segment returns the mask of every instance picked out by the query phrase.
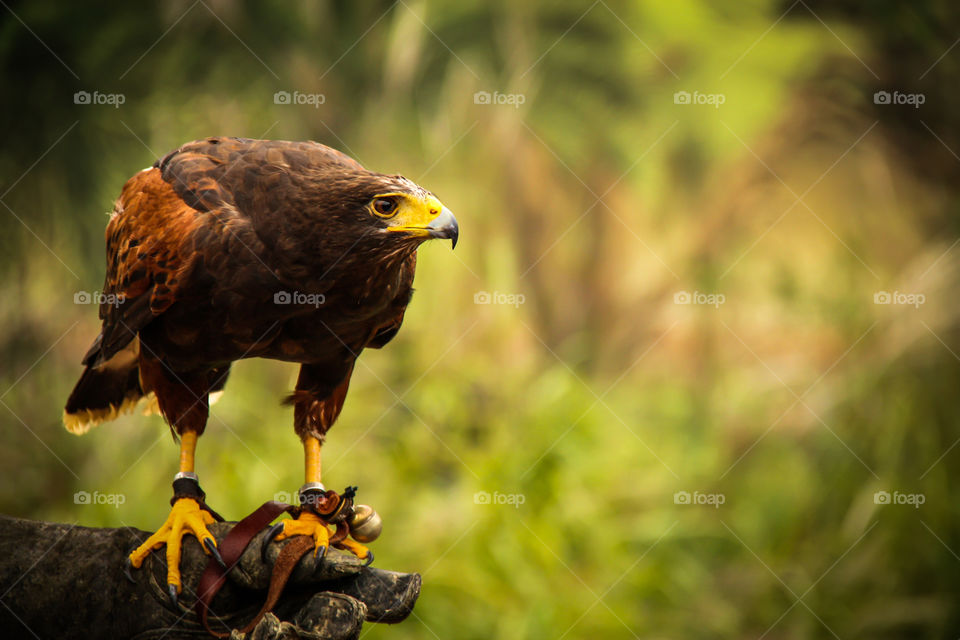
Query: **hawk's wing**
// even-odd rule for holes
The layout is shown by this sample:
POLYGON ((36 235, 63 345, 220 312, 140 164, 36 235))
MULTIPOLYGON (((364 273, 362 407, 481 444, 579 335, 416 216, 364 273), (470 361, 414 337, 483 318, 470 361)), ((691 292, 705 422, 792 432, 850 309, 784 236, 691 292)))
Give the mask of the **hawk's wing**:
POLYGON ((84 358, 84 364, 100 364, 128 344, 149 322, 188 292, 193 269, 202 264, 211 270, 228 259, 231 251, 254 254, 246 261, 254 271, 273 271, 299 275, 300 264, 288 265, 283 222, 286 212, 297 207, 304 195, 302 188, 290 182, 290 174, 309 175, 335 164, 354 171, 364 171, 361 165, 347 155, 318 143, 254 140, 235 138, 210 138, 185 144, 126 182, 106 231, 108 266, 100 313, 104 330, 84 358), (260 269, 266 259, 275 269, 260 269))
POLYGON ((185 203, 162 177, 158 168, 141 171, 125 184, 106 230, 107 270, 100 310, 103 326, 101 334, 84 358, 84 364, 94 366, 107 360, 131 341, 149 322, 172 304, 196 261, 196 251, 189 238, 200 223, 198 211, 185 203))

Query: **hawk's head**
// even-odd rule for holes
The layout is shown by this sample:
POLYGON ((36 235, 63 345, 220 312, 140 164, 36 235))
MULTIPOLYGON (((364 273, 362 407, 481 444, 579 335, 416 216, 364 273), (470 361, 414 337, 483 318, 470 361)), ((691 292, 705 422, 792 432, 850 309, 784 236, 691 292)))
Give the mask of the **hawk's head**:
POLYGON ((446 207, 431 193, 401 175, 389 176, 373 175, 364 190, 365 202, 362 209, 371 218, 369 222, 382 234, 400 234, 387 237, 404 241, 419 242, 432 238, 450 239, 453 248, 458 241, 459 227, 456 219, 450 210, 446 207))

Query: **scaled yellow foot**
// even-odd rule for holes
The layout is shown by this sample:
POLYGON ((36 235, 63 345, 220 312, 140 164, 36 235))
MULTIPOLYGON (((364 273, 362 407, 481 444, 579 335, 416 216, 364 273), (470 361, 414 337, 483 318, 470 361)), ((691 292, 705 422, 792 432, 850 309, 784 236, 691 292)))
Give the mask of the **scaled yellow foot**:
POLYGON ((216 549, 216 540, 205 526, 215 522, 214 518, 208 511, 201 509, 197 501, 191 498, 180 498, 174 503, 169 516, 161 528, 130 554, 129 561, 134 568, 140 568, 145 558, 154 550, 166 545, 166 552, 168 573, 167 580, 172 595, 180 593, 182 586, 179 565, 181 555, 182 539, 184 535, 191 534, 201 542, 205 552, 210 555, 210 547, 216 549))
POLYGON ((305 535, 312 536, 315 542, 314 555, 320 552, 324 553, 329 543, 330 533, 325 523, 314 513, 304 510, 297 519, 288 519, 283 521, 283 530, 273 539, 280 541, 298 535, 305 535))
POLYGON ((368 565, 372 560, 372 552, 367 547, 348 538, 345 538, 336 545, 351 552, 361 560, 368 560, 368 565))
MULTIPOLYGON (((283 525, 282 531, 275 536, 274 540, 279 541, 298 535, 304 535, 313 536, 315 543, 314 555, 325 553, 330 541, 330 532, 323 520, 311 512, 304 510, 297 519, 290 519, 282 521, 283 525)), ((361 559, 367 559, 370 555, 368 548, 347 538, 338 542, 335 546, 348 550, 361 559)))

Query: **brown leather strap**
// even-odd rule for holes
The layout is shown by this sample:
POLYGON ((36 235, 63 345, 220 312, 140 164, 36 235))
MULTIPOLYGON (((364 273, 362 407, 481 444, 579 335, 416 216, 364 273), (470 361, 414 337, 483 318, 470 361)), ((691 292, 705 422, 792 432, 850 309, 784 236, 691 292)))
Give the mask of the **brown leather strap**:
POLYGON ((277 602, 289 578, 302 556, 314 549, 315 543, 312 536, 294 536, 282 549, 274 565, 266 601, 258 613, 240 632, 245 634, 254 629, 264 615, 271 610, 277 602))
MULTIPOLYGON (((295 509, 290 505, 270 500, 235 525, 217 547, 227 567, 225 571, 212 557, 198 582, 196 610, 204 627, 210 634, 220 638, 229 637, 230 631, 225 633, 213 631, 209 626, 208 617, 211 603, 226 580, 228 571, 238 563, 244 551, 252 539, 269 524, 283 513, 295 509)), ((288 578, 290 573, 304 552, 300 552, 289 568, 282 567, 279 558, 275 565, 268 597, 268 603, 271 608, 288 578), (275 598, 273 596, 274 582, 281 581, 275 598), (283 568, 285 575, 278 576, 277 572, 283 568)), ((248 627, 252 628, 270 607, 265 607, 248 627)), ((305 539, 312 543, 312 538, 306 537, 305 539)))

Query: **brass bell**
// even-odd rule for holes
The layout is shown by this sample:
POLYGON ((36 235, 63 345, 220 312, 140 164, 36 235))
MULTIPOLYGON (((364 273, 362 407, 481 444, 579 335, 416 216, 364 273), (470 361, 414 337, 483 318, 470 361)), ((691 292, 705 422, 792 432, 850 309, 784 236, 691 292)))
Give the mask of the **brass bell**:
POLYGON ((353 513, 348 520, 348 524, 350 528, 350 536, 359 542, 364 543, 372 542, 378 538, 382 531, 382 520, 378 513, 369 506, 361 504, 356 504, 353 508, 353 513))

